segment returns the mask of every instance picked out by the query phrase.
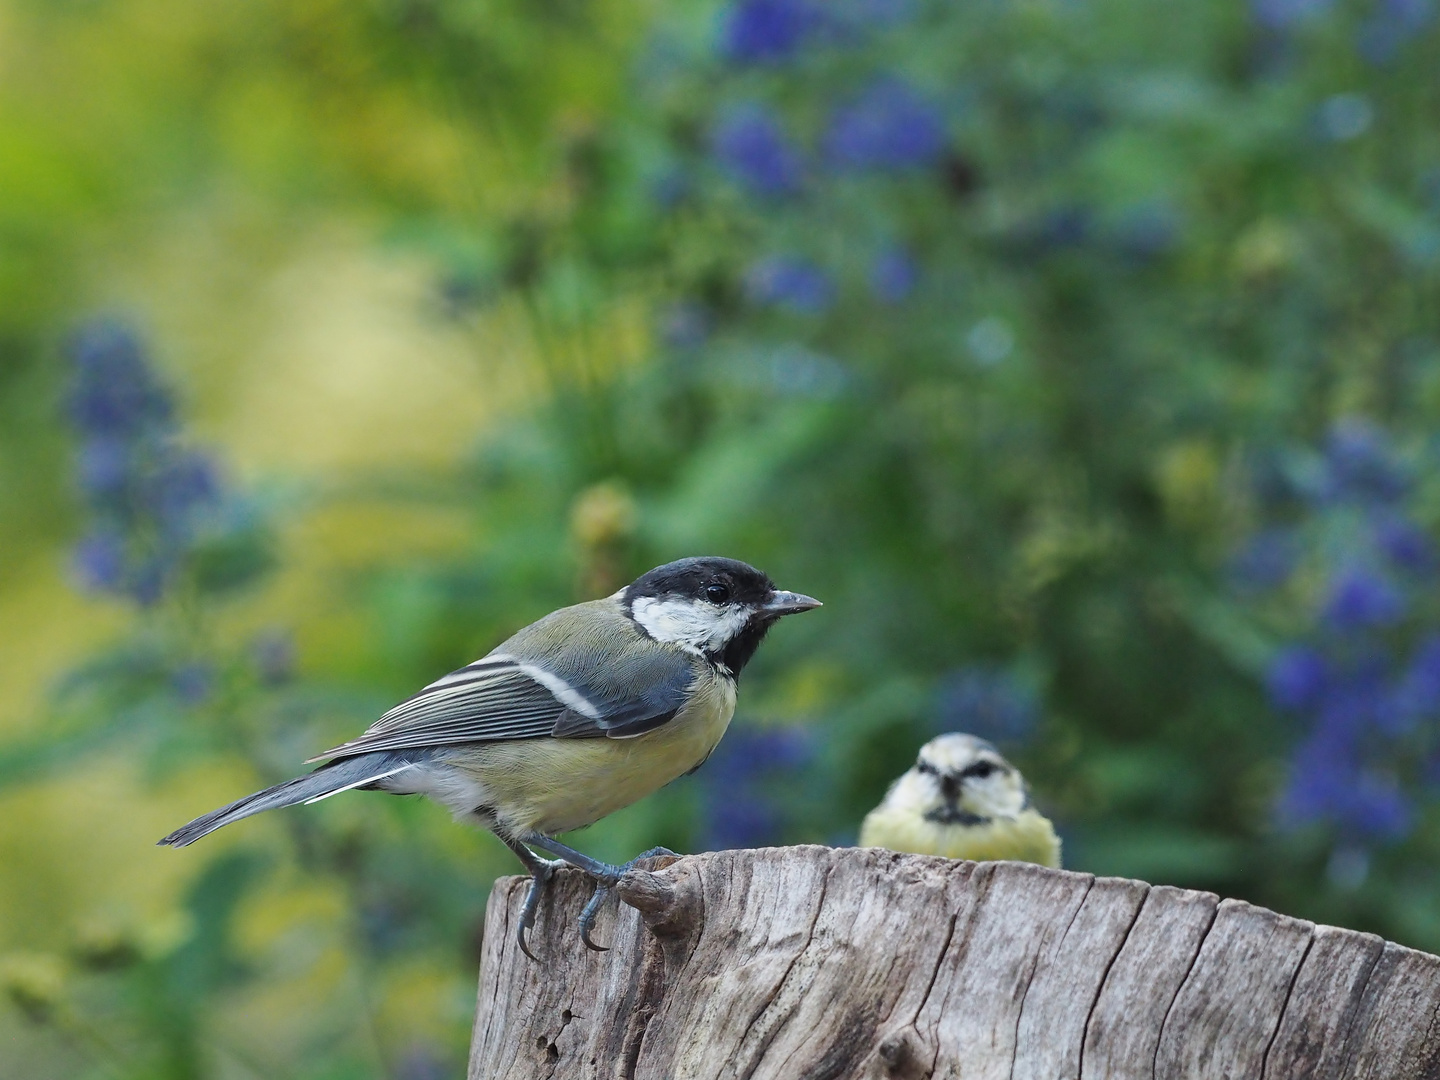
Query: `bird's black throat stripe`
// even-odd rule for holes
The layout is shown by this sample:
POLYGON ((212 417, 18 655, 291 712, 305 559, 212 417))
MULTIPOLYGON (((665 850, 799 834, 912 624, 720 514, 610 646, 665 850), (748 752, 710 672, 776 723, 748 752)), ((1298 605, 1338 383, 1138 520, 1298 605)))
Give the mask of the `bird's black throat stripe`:
POLYGON ((952 804, 946 804, 928 811, 923 815, 926 820, 940 824, 972 826, 988 824, 994 819, 975 814, 952 804))
POLYGON ((737 680, 741 671, 753 656, 775 620, 757 617, 750 619, 743 629, 737 634, 716 654, 707 653, 707 658, 720 672, 733 680, 737 680))

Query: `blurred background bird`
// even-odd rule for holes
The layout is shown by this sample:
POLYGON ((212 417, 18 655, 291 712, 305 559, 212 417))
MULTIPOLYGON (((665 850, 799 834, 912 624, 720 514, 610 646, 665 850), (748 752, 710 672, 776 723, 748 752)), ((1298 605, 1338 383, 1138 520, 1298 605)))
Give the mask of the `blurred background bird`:
POLYGON ((1056 868, 1061 866, 1060 842, 1050 821, 1031 806, 1023 776, 990 743, 969 734, 947 733, 922 746, 915 765, 892 784, 880 806, 866 816, 860 832, 859 845, 962 859, 1025 861, 1056 868))

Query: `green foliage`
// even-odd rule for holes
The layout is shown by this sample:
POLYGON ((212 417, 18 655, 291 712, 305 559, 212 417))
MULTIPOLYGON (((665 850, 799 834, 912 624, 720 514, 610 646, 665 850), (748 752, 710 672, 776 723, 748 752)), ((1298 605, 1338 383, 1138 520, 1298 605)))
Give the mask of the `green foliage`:
MULTIPOLYGON (((1440 30, 1423 5, 1291 3, 742 4, 698 11, 681 5, 300 4, 226 10, 200 22, 157 0, 134 5, 13 6, 3 14, 34 44, 32 71, 7 74, 0 228, 11 239, 0 291, 0 537, 19 554, 67 545, 101 518, 168 560, 161 589, 91 573, 91 583, 133 600, 122 640, 73 663, 42 723, 2 733, 0 785, 15 800, 97 762, 124 762, 157 794, 225 768, 209 802, 290 776, 307 755, 353 734, 390 703, 560 604, 609 592, 659 561, 705 552, 745 558, 827 606, 777 629, 746 673, 735 727, 706 768, 575 840, 615 860, 648 846, 853 840, 860 819, 931 734, 963 726, 1000 740, 1064 835, 1067 866, 1219 891, 1436 950, 1440 818, 1421 769, 1437 718, 1425 712, 1399 778, 1409 817, 1368 834, 1343 818, 1282 819, 1316 716, 1272 704, 1264 684, 1297 641, 1344 656, 1325 614, 1379 507, 1429 539, 1438 525, 1432 435, 1440 405, 1440 135, 1440 30), (387 252, 426 260, 437 322, 511 328, 539 394, 479 432, 475 450, 448 469, 273 488, 240 480, 193 498, 176 535, 139 495, 164 468, 134 474, 124 501, 71 481, 66 458, 107 433, 55 423, 68 377, 52 346, 91 305, 82 277, 181 215, 209 213, 228 184, 278 233, 308 215, 356 215, 387 252), (463 542, 425 558, 327 559, 327 579, 361 614, 294 665, 285 636, 257 634, 245 613, 302 560, 284 537, 345 490, 385 507, 463 516, 463 542), (1344 463, 1343 434, 1365 430, 1408 481, 1382 499, 1344 501, 1324 487, 1344 463), (104 94, 70 94, 48 119, 39 86, 90 57, 104 94), (1252 588, 1253 539, 1284 534, 1284 585, 1252 588), (747 24, 760 7, 794 20, 747 24)), ((460 1058, 486 883, 514 860, 421 802, 350 796, 240 826, 177 857, 195 869, 170 918, 48 934, 70 944, 0 965, 35 1075, 426 1077, 460 1058), (423 984, 429 1026, 398 1006, 423 984)), ((1419 569, 1405 621, 1358 640, 1404 656, 1434 628, 1419 569)), ((180 423, 144 434, 150 462, 180 451, 180 423)))

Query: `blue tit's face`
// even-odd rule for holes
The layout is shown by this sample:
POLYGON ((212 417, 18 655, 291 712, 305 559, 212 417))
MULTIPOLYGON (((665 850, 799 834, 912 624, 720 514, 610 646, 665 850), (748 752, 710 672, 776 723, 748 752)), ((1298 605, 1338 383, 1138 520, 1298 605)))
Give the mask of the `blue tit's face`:
POLYGON ((737 560, 707 557, 682 560, 651 570, 618 594, 628 614, 652 639, 699 653, 736 674, 746 663, 770 627, 780 617, 819 606, 812 598, 777 590, 767 574, 737 560))
POLYGON ((939 824, 970 825, 980 824, 998 817, 1013 817, 1027 806, 1027 798, 1023 778, 989 743, 969 735, 947 733, 922 746, 915 766, 896 783, 886 800, 900 803, 928 820, 939 824))

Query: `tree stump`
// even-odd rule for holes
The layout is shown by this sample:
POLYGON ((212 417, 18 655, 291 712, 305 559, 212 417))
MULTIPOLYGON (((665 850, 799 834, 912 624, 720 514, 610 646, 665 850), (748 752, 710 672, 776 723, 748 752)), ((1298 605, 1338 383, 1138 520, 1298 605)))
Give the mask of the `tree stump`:
POLYGON ((1440 1078, 1440 959, 1364 934, 1315 924, 1207 893, 1012 863, 970 863, 870 849, 793 848, 715 852, 629 873, 619 888, 628 905, 602 915, 595 936, 611 950, 595 953, 582 947, 574 924, 591 888, 578 871, 558 874, 531 939, 538 963, 519 952, 514 933, 529 879, 498 880, 487 913, 469 1078, 703 1078, 1051 1080, 1362 1078, 1401 1080, 1440 1078))

